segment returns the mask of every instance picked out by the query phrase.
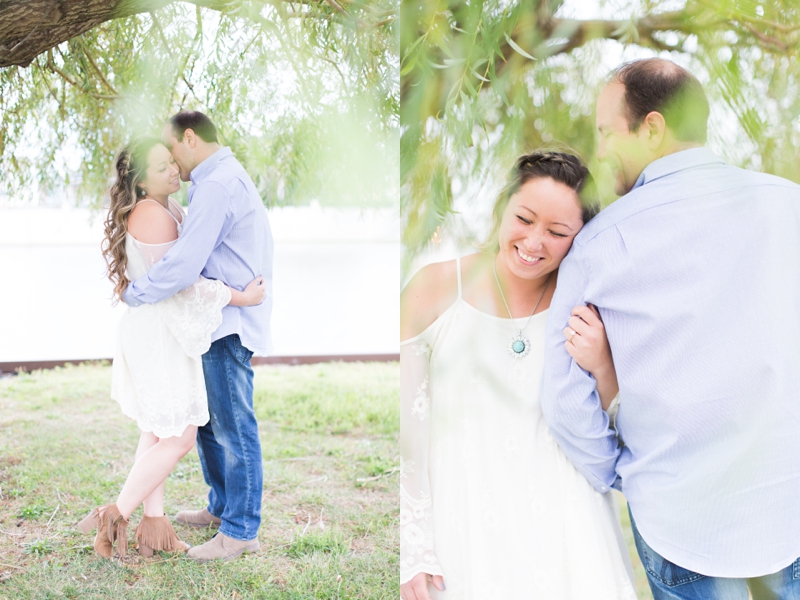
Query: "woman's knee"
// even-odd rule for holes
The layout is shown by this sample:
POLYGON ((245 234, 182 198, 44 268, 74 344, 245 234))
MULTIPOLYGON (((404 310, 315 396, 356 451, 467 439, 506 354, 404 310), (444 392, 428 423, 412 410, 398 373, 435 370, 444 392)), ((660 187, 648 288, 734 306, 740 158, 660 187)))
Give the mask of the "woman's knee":
POLYGON ((197 427, 193 426, 188 426, 181 435, 168 438, 161 438, 160 443, 168 446, 174 449, 176 453, 180 453, 181 457, 185 456, 195 445, 197 427))

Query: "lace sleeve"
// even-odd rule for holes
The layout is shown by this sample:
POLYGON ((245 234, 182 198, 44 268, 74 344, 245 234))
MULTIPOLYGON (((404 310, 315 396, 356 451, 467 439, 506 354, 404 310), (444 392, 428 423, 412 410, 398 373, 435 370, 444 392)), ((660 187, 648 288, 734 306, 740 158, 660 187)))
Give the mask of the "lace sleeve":
POLYGON ((168 328, 176 338, 188 356, 198 356, 209 350, 211 334, 222 324, 222 310, 231 300, 231 291, 222 282, 199 277, 194 284, 161 302, 163 317, 168 328))
POLYGON ((429 383, 429 361, 432 347, 424 339, 416 338, 401 344, 401 415, 400 528, 400 584, 405 583, 421 572, 436 575, 444 575, 434 551, 434 536, 431 510, 432 506, 431 491, 428 472, 428 451, 430 428, 431 401, 429 383))

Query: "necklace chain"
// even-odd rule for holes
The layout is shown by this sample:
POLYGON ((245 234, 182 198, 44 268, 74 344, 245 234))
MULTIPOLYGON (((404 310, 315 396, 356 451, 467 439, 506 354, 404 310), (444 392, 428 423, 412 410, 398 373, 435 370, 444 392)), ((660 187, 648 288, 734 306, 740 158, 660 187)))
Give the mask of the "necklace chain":
MULTIPOLYGON (((512 327, 514 316, 511 314, 509 306, 506 300, 497 273, 496 266, 497 254, 493 262, 493 273, 502 299, 509 315, 512 321, 512 327)), ((547 276, 543 290, 531 314, 523 327, 518 330, 520 334, 526 329, 532 317, 535 313, 544 295, 549 283, 551 272, 547 276)))

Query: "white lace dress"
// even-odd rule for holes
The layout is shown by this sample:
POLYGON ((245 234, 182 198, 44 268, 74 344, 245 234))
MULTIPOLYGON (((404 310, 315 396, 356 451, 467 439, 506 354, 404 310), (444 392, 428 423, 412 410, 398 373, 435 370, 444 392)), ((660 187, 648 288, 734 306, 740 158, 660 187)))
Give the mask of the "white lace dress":
MULTIPOLYGON (((457 301, 420 335, 401 344, 401 584, 420 572, 444 575, 446 592, 439 592, 429 584, 432 598, 484 600, 635 600, 631 569, 612 495, 597 493, 564 455, 544 423, 539 401, 543 365, 546 311, 533 316, 524 333, 532 343, 531 352, 523 359, 512 357, 506 347, 516 331, 509 320, 480 312, 462 299, 460 271, 457 301)), ((521 328, 527 318, 515 320, 521 328)))
MULTIPOLYGON (((123 413, 135 420, 142 431, 152 432, 160 438, 180 435, 188 425, 203 426, 209 419, 201 356, 209 348, 211 335, 222 322, 222 309, 230 300, 230 290, 221 282, 200 277, 192 286, 161 302, 126 309, 118 325, 116 349, 112 369, 112 386, 111 397, 119 403, 123 413)), ((126 241, 127 275, 132 281, 142 277, 176 243, 146 244, 138 241, 128 233, 126 241)), ((170 199, 173 206, 183 214, 181 207, 170 199)), ((180 235, 182 221, 176 221, 180 235)))

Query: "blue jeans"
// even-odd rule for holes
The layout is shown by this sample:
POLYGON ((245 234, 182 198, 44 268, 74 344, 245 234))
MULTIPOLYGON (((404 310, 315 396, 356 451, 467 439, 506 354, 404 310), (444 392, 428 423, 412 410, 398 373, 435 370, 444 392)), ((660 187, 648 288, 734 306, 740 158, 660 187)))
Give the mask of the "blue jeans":
POLYGON ((253 404, 253 371, 249 363, 253 353, 242 345, 238 334, 233 334, 213 342, 209 350, 202 356, 210 419, 209 423, 198 429, 197 446, 205 481, 210 486, 208 511, 221 519, 220 531, 227 536, 244 541, 255 539, 261 520, 261 507, 263 480, 261 447, 253 404))
POLYGON ((756 578, 723 578, 706 576, 681 567, 660 556, 642 539, 629 508, 631 525, 637 550, 647 574, 650 587, 655 600, 748 600, 748 587, 754 600, 800 600, 800 558, 784 569, 776 573, 756 578))

